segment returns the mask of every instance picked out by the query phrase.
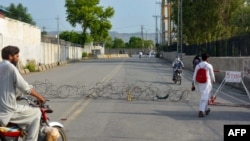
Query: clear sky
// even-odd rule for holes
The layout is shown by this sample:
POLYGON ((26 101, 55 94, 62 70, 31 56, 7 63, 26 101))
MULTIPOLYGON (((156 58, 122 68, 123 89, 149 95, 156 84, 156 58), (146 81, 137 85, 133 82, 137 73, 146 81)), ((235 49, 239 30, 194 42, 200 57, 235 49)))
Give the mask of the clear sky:
MULTIPOLYGON (((111 31, 116 31, 120 33, 128 33, 141 32, 141 27, 143 27, 143 31, 149 33, 155 33, 155 23, 156 23, 154 15, 160 16, 160 4, 157 4, 162 0, 100 0, 100 6, 106 7, 109 6, 113 7, 115 10, 115 14, 110 20, 113 26, 111 31)), ((82 30, 78 27, 74 28, 66 21, 66 9, 64 6, 66 0, 0 0, 0 5, 6 7, 13 3, 16 5, 19 3, 23 3, 21 4, 28 9, 28 13, 30 13, 37 26, 41 28, 41 30, 45 29, 45 31, 57 31, 57 21, 56 19, 59 15, 59 31, 72 30, 77 31, 82 30)), ((160 23, 159 19, 157 23, 160 23)))

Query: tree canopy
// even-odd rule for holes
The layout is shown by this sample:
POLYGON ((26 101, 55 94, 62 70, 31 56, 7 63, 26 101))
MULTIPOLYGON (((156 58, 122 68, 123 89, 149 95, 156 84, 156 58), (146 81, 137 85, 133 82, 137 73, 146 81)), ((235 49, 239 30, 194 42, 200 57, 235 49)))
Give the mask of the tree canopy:
POLYGON ((153 49, 154 47, 154 42, 151 40, 143 40, 139 37, 131 36, 129 41, 127 45, 126 43, 127 48, 134 48, 149 49, 153 49))
POLYGON ((119 38, 115 38, 113 42, 114 42, 112 48, 125 48, 125 44, 123 40, 119 38))
POLYGON ((232 15, 231 23, 235 26, 234 27, 235 34, 240 34, 249 33, 250 31, 249 27, 250 25, 250 0, 247 0, 243 2, 245 3, 238 8, 232 15))
POLYGON ((107 37, 109 36, 109 32, 108 31, 113 27, 108 19, 112 17, 113 16, 115 11, 112 7, 109 7, 105 8, 101 6, 98 6, 100 0, 66 0, 65 3, 67 19, 67 20, 74 28, 78 23, 81 27, 82 29, 82 37, 83 43, 86 43, 87 39, 88 34, 92 37, 94 43, 97 43, 104 42, 107 37))
POLYGON ((31 15, 28 13, 28 9, 25 7, 20 3, 16 6, 15 4, 11 3, 10 6, 9 6, 5 9, 8 11, 6 15, 7 17, 21 21, 27 23, 34 25, 36 25, 36 24, 33 20, 31 15))
POLYGON ((151 50, 154 49, 154 42, 151 40, 144 40, 143 43, 144 44, 142 47, 142 39, 140 37, 136 37, 134 36, 130 37, 129 42, 127 42, 125 43, 123 39, 115 37, 112 41, 112 38, 110 36, 106 39, 105 44, 105 48, 119 49, 124 48, 136 48, 147 49, 151 50))
POLYGON ((108 36, 105 41, 105 48, 112 48, 113 44, 113 41, 111 36, 108 36))
POLYGON ((66 41, 78 44, 82 44, 81 39, 81 35, 79 33, 72 31, 65 31, 61 32, 59 36, 61 40, 62 39, 66 41))
POLYGON ((129 44, 128 42, 129 48, 142 48, 142 39, 139 37, 130 37, 129 44))
MULTIPOLYGON (((239 21, 239 17, 244 12, 246 16, 247 8, 242 9, 242 6, 244 6, 248 0, 182 0, 182 20, 183 42, 185 43, 194 44, 213 41, 220 39, 225 39, 237 34, 238 26, 244 25, 240 21, 244 19, 241 17, 239 21)), ((178 20, 178 0, 171 0, 173 5, 173 11, 172 18, 177 26, 178 20)), ((248 24, 246 20, 244 20, 244 24, 248 24)))

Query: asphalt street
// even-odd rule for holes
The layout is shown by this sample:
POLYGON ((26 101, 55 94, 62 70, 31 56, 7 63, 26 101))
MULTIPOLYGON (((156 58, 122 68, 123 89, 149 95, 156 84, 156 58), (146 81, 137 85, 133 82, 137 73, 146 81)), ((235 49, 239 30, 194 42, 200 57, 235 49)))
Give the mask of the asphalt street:
MULTIPOLYGON (((134 99, 135 94, 132 94, 132 100, 130 101, 125 97, 118 99, 103 97, 94 98, 84 97, 74 94, 68 97, 62 98, 44 95, 50 99, 50 103, 55 111, 49 118, 59 121, 64 125, 69 141, 80 141, 84 140, 93 141, 164 141, 168 140, 185 141, 224 141, 224 125, 249 125, 250 121, 249 98, 244 92, 225 85, 218 94, 214 104, 210 105, 211 113, 207 116, 203 118, 198 118, 199 95, 198 91, 191 91, 191 85, 192 71, 183 69, 182 85, 174 84, 172 80, 172 69, 170 63, 160 59, 144 57, 140 59, 136 56, 133 57, 124 59, 101 59, 85 60, 57 67, 50 70, 24 75, 25 79, 31 83, 39 81, 45 81, 50 82, 58 88, 63 85, 75 85, 79 83, 83 85, 87 85, 100 83, 107 83, 114 80, 115 84, 123 88, 140 81, 148 84, 152 84, 152 88, 158 88, 161 90, 167 90, 157 94, 163 95, 174 90, 181 92, 188 92, 188 98, 178 101, 172 101, 169 99, 134 99)), ((213 94, 221 83, 217 83, 213 85, 213 94)))

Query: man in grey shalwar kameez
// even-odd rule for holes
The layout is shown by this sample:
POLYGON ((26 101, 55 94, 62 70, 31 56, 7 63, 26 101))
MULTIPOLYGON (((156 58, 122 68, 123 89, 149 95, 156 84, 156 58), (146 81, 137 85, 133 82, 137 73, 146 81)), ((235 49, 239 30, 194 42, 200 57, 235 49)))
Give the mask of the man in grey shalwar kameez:
POLYGON ((17 124, 22 128, 24 128, 28 133, 26 141, 37 141, 38 137, 39 129, 40 124, 41 112, 39 108, 35 108, 28 105, 23 105, 17 104, 16 98, 17 96, 16 90, 18 89, 25 94, 29 94, 37 98, 40 103, 44 103, 45 99, 28 84, 23 78, 16 67, 19 59, 19 49, 14 46, 7 46, 2 49, 2 57, 3 61, 0 64, 0 122, 1 126, 6 126, 9 122, 17 124))
POLYGON ((201 95, 200 99, 199 110, 198 117, 204 117, 206 113, 207 116, 208 115, 210 111, 210 108, 208 108, 208 101, 210 97, 210 93, 212 89, 212 83, 215 83, 215 78, 214 74, 213 67, 209 62, 208 64, 208 59, 209 57, 207 53, 203 53, 202 56, 202 62, 198 63, 200 64, 196 66, 195 69, 193 77, 193 81, 196 86, 197 86, 199 90, 201 95), (196 76, 197 72, 200 67, 206 69, 207 81, 206 83, 198 83, 196 80, 196 76))

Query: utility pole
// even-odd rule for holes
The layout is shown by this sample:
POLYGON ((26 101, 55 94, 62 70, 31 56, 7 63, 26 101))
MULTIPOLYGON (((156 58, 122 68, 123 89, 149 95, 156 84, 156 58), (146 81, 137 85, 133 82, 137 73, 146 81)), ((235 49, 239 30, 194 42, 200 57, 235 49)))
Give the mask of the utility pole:
POLYGON ((165 0, 162 0, 161 6, 161 10, 162 24, 162 44, 165 44, 166 42, 166 35, 165 22, 166 18, 165 13, 166 3, 165 5, 165 0))
POLYGON ((144 28, 142 24, 141 27, 141 31, 142 43, 142 50, 144 47, 144 42, 143 33, 144 35, 143 30, 144 28))
POLYGON ((178 0, 178 23, 177 27, 178 25, 177 34, 177 55, 181 55, 180 56, 182 60, 182 0, 178 0))
POLYGON ((43 27, 42 30, 43 28, 42 32, 45 32, 45 27, 43 25, 43 27))
POLYGON ((157 45, 159 43, 158 40, 158 17, 161 17, 159 16, 154 15, 153 17, 154 17, 156 21, 155 22, 156 26, 155 31, 155 44, 157 45))
POLYGON ((168 24, 168 45, 171 45, 172 43, 172 31, 171 20, 171 16, 172 6, 170 0, 168 0, 167 8, 167 12, 168 18, 167 16, 168 24))
POLYGON ((43 25, 42 30, 42 35, 41 33, 42 36, 45 35, 45 29, 46 29, 43 25))
POLYGON ((58 62, 60 62, 60 44, 59 31, 59 17, 58 15, 56 19, 57 21, 57 38, 58 52, 58 62))
MULTIPOLYGON (((161 40, 158 42, 162 44, 162 22, 161 21, 162 21, 162 15, 161 12, 160 12, 160 19, 161 19, 161 21, 160 21, 160 28, 158 32, 159 32, 159 39, 161 40), (159 31, 160 31, 160 32, 159 31)), ((156 4, 159 4, 160 5, 160 11, 162 9, 162 5, 161 2, 156 2, 156 4)))

